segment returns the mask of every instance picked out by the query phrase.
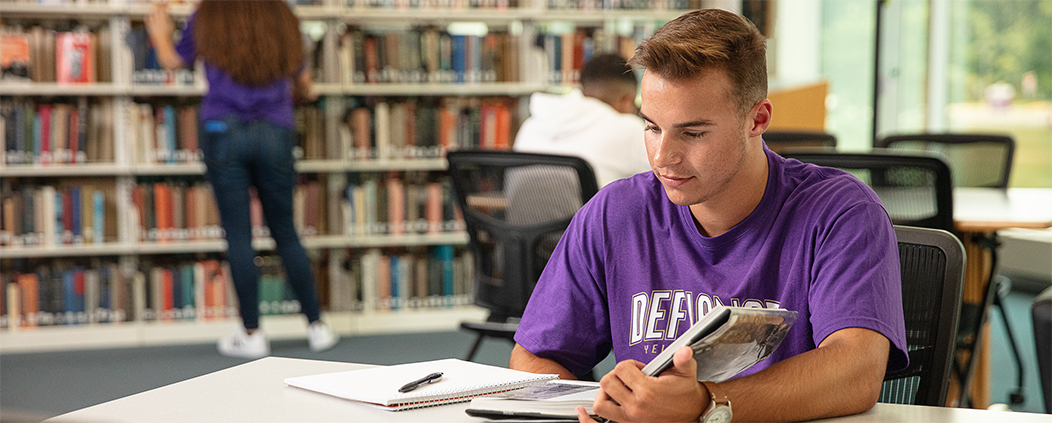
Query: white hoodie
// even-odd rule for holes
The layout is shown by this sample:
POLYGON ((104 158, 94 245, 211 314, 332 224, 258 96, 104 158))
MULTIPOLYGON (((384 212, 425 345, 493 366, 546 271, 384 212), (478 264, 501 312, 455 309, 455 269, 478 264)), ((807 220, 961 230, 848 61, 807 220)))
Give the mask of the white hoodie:
POLYGON ((644 143, 644 122, 638 116, 620 113, 607 104, 597 99, 585 96, 577 88, 565 96, 543 93, 535 93, 531 96, 529 105, 531 116, 525 120, 517 134, 513 147, 514 151, 580 156, 591 165, 595 173, 599 188, 617 179, 629 177, 637 173, 651 171, 644 143))

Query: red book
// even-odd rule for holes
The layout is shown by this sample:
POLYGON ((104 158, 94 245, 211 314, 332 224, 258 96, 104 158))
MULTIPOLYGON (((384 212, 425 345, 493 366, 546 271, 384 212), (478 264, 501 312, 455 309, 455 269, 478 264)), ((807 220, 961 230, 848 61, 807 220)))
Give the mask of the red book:
POLYGON ((198 219, 197 212, 197 190, 192 187, 184 190, 184 211, 185 227, 190 230, 190 239, 195 239, 199 236, 199 231, 197 231, 201 225, 198 219))
POLYGON ((584 41, 586 37, 583 29, 579 29, 574 33, 573 54, 573 82, 578 82, 580 78, 580 73, 583 67, 584 61, 584 41))
POLYGON ((391 235, 401 235, 405 233, 405 213, 406 209, 405 192, 404 186, 400 179, 393 177, 387 180, 388 221, 391 235))
POLYGON ((84 32, 63 32, 56 35, 56 67, 58 83, 88 83, 95 82, 94 48, 90 33, 84 32))
POLYGON ((217 260, 209 260, 200 263, 203 268, 203 280, 198 282, 204 284, 204 312, 206 318, 216 318, 218 307, 222 305, 222 294, 225 288, 221 274, 221 269, 217 260))
POLYGON ((377 39, 373 36, 366 36, 363 41, 364 48, 365 70, 366 82, 371 83, 379 82, 380 77, 379 60, 377 46, 377 39))
POLYGON ((159 314, 166 320, 170 320, 172 316, 171 312, 174 308, 174 285, 173 272, 169 269, 164 269, 162 272, 162 286, 161 286, 163 298, 163 313, 159 314))
POLYGON ((496 117, 496 137, 495 148, 498 150, 511 150, 511 113, 506 103, 502 102, 495 103, 496 117))
POLYGON ((33 317, 40 311, 39 306, 39 281, 36 274, 29 273, 27 274, 20 274, 17 278, 18 285, 21 291, 22 303, 22 312, 25 317, 22 321, 22 326, 26 327, 31 326, 36 326, 36 319, 33 317))
MULTIPOLYGON (((359 107, 352 112, 351 120, 353 137, 354 148, 363 154, 366 154, 372 146, 372 138, 370 122, 371 118, 371 114, 370 110, 364 107, 359 107)), ((366 159, 369 157, 359 157, 356 153, 355 158, 362 159, 366 159)))
MULTIPOLYGON (((188 152, 195 155, 198 150, 199 143, 197 129, 198 121, 196 108, 189 106, 180 110, 178 119, 179 123, 179 128, 180 146, 188 152)), ((196 161, 192 156, 190 161, 196 161)))
POLYGON ((73 275, 74 281, 74 285, 73 286, 74 290, 73 294, 76 296, 83 297, 85 294, 85 270, 76 270, 73 275))
POLYGON ((218 262, 214 263, 215 270, 211 279, 211 288, 213 292, 213 308, 212 317, 217 318, 221 318, 225 317, 225 309, 230 301, 226 298, 228 290, 226 286, 228 282, 226 276, 218 262))
POLYGON ((171 190, 166 183, 158 183, 154 185, 154 208, 156 225, 159 242, 165 242, 169 240, 170 236, 170 231, 173 225, 172 195, 171 190))
POLYGON ((456 138, 456 113, 454 109, 450 107, 442 107, 439 111, 439 132, 438 136, 439 146, 445 151, 452 151, 455 147, 454 143, 456 138))
POLYGON ((30 81, 30 74, 31 58, 29 37, 23 33, 5 32, 0 34, 0 75, 5 79, 10 78, 22 81, 30 81))
POLYGON ((51 126, 52 105, 40 105, 38 108, 38 112, 40 119, 40 129, 39 138, 40 151, 41 153, 39 159, 41 163, 51 163, 51 146, 50 144, 51 136, 50 132, 51 126))
POLYGON ((443 216, 443 204, 442 200, 443 194, 442 184, 437 182, 432 182, 427 184, 427 200, 425 208, 425 217, 428 222, 428 233, 436 233, 441 232, 443 216))
POLYGON ((72 191, 68 188, 63 190, 62 194, 63 224, 63 231, 62 236, 63 242, 68 244, 73 242, 72 235, 73 237, 73 208, 72 191))

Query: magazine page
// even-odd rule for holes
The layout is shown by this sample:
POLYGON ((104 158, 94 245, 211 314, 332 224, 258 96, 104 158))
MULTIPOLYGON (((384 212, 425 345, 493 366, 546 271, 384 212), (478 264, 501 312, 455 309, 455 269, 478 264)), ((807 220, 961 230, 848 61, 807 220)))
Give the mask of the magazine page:
POLYGON ((781 309, 768 309, 718 306, 692 325, 691 327, 644 367, 643 373, 654 377, 672 366, 672 357, 675 351, 684 346, 690 346, 694 352, 694 357, 698 364, 697 380, 720 382, 728 379, 767 357, 779 346, 796 319, 798 312, 781 309))
POLYGON ((774 310, 764 309, 744 309, 732 311, 726 324, 699 341, 690 345, 694 353, 694 357, 697 362, 697 380, 719 382, 727 380, 769 356, 781 343, 796 319, 797 312, 778 309, 774 310))

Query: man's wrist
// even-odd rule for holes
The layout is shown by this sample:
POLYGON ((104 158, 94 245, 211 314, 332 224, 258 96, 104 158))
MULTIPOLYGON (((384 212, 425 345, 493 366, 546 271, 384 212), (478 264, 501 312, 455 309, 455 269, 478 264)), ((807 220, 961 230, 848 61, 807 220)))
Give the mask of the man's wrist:
POLYGON ((731 408, 731 402, 724 392, 713 382, 700 382, 707 392, 709 403, 698 419, 699 422, 706 423, 729 423, 733 415, 731 408))
POLYGON ((711 409, 713 404, 711 398, 711 394, 708 389, 705 383, 699 381, 698 383, 701 393, 700 403, 702 404, 702 409, 698 416, 695 417, 694 421, 701 421, 702 416, 711 409))

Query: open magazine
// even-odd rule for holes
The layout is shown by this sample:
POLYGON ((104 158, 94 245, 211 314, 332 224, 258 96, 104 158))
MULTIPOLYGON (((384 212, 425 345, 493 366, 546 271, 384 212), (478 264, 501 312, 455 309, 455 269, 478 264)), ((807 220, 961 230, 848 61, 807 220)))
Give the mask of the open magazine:
MULTIPOLYGON (((723 382, 766 358, 780 345, 797 318, 798 312, 781 309, 767 309, 717 306, 692 326, 646 365, 641 372, 653 377, 672 366, 672 357, 675 351, 684 346, 691 346, 698 365, 697 377, 699 381, 723 382)), ((596 383, 561 381, 550 381, 507 393, 473 399, 467 413, 474 416, 495 419, 521 419, 576 420, 575 406, 584 406, 589 413, 598 387, 596 383)))
POLYGON ((798 312, 781 309, 769 309, 717 306, 692 326, 646 365, 642 371, 646 375, 655 376, 671 366, 674 352, 684 346, 690 346, 694 352, 694 357, 697 363, 697 381, 722 382, 736 375, 769 356, 780 344, 797 318, 798 312))

